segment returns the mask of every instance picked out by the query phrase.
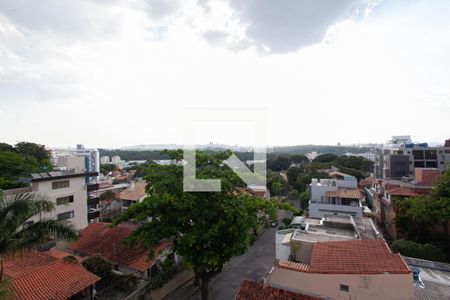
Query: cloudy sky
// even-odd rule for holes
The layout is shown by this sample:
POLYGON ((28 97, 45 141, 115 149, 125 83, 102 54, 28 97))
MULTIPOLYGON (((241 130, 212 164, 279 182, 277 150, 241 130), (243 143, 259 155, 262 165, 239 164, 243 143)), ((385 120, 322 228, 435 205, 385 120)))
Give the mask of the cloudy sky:
MULTIPOLYGON (((450 5, 449 0, 314 0, 39 0, 1 0, 0 5, 0 141, 11 143, 26 140, 53 146, 65 146, 83 143, 89 146, 112 147, 141 144, 183 143, 185 111, 194 108, 264 110, 267 138, 269 145, 324 144, 371 142, 383 142, 392 135, 409 134, 417 141, 443 142, 444 138, 450 138, 450 5)), ((254 133, 247 122, 238 122, 228 126, 225 121, 197 126, 196 141, 248 145, 254 133)))

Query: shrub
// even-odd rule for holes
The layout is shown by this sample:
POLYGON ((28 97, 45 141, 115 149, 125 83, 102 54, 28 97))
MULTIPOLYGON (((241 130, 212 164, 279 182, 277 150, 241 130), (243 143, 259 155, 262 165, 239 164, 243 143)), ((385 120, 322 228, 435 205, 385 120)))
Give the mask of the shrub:
POLYGON ((425 244, 425 245, 417 243, 413 241, 400 239, 396 241, 392 244, 392 250, 397 253, 397 252, 405 256, 422 259, 435 261, 446 262, 445 254, 439 248, 432 244, 425 244))
POLYGON ((287 226, 291 224, 292 220, 292 218, 283 218, 282 223, 286 225, 284 226, 287 226))
POLYGON ((98 255, 94 255, 96 256, 89 257, 83 260, 81 263, 87 270, 95 274, 100 277, 104 277, 111 274, 112 266, 112 264, 100 256, 98 255))

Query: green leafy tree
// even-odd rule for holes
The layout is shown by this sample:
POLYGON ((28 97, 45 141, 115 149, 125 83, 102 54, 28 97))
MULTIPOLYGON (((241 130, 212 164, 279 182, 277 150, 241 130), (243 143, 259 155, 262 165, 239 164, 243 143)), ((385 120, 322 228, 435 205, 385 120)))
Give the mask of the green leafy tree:
POLYGON ((282 223, 286 226, 290 225, 292 221, 292 218, 289 218, 287 217, 282 219, 282 223))
POLYGON ((309 205, 310 193, 307 191, 300 193, 300 203, 301 209, 305 210, 308 209, 309 205))
POLYGON ((267 173, 267 187, 272 195, 277 197, 280 198, 280 196, 285 194, 288 188, 287 184, 283 178, 279 173, 270 171, 268 172, 267 173))
POLYGON ((298 176, 295 182, 293 187, 298 191, 301 193, 306 191, 309 184, 311 183, 313 176, 309 174, 302 174, 298 176))
POLYGON ((301 165, 305 165, 310 162, 307 156, 303 154, 293 154, 295 155, 291 155, 289 158, 292 164, 301 165))
POLYGON ((433 190, 431 195, 435 198, 443 198, 450 199, 450 170, 446 170, 441 176, 435 185, 433 190))
MULTIPOLYGON (((197 178, 211 179, 220 178, 222 182, 222 190, 218 192, 183 192, 183 166, 171 165, 166 166, 156 165, 151 165, 145 178, 148 183, 147 188, 149 196, 140 203, 134 204, 120 217, 116 220, 115 224, 129 220, 140 222, 140 226, 132 235, 127 238, 127 243, 133 245, 140 243, 151 248, 163 238, 172 238, 174 242, 174 249, 192 268, 201 286, 202 299, 208 299, 208 285, 211 278, 221 272, 225 263, 234 256, 243 254, 254 238, 254 234, 264 219, 275 219, 277 207, 272 201, 238 193, 235 188, 240 181, 232 170, 222 163, 231 153, 223 152, 210 154, 197 152, 197 178)), ((181 157, 181 153, 165 151, 177 160, 181 157)))
POLYGON ((0 283, 3 278, 3 269, 4 259, 6 255, 11 255, 31 249, 51 239, 59 239, 72 240, 76 238, 77 234, 70 224, 63 221, 46 219, 42 219, 30 225, 25 224, 31 217, 50 212, 54 209, 53 203, 47 200, 41 195, 34 193, 19 194, 10 197, 6 195, 0 190, 0 283))
POLYGON ((267 168, 272 171, 277 172, 281 171, 286 170, 290 167, 291 164, 290 159, 284 156, 276 156, 276 157, 268 159, 267 164, 267 168))
POLYGON ((349 156, 344 155, 337 157, 334 161, 334 162, 343 167, 357 171, 361 172, 362 173, 367 176, 371 171, 372 173, 373 169, 374 162, 371 161, 365 158, 356 156, 349 156))
POLYGON ((116 170, 117 170, 117 166, 113 164, 102 164, 100 167, 100 172, 105 175, 107 175, 107 174, 116 170))
POLYGON ((6 143, 1 143, 0 141, 0 152, 7 152, 5 151, 11 152, 15 152, 15 151, 14 147, 6 143))
POLYGON ((328 153, 324 153, 326 154, 321 154, 316 157, 313 161, 314 162, 320 162, 325 163, 334 161, 338 156, 334 154, 328 153))
POLYGON ((18 142, 14 147, 17 153, 18 153, 25 156, 30 156, 36 158, 38 161, 43 162, 47 162, 50 157, 50 151, 46 149, 44 145, 40 145, 35 143, 27 142, 18 142))
POLYGON ((29 177, 30 173, 51 170, 51 165, 49 159, 49 153, 44 146, 31 143, 21 142, 16 145, 16 148, 13 148, 9 145, 4 143, 0 143, 0 189, 10 189, 24 186, 24 184, 18 182, 18 178, 23 177, 29 177))
POLYGON ((416 258, 430 260, 435 261, 446 262, 446 257, 443 251, 434 245, 429 243, 424 245, 413 241, 401 239, 395 241, 392 245, 392 250, 397 253, 401 253, 402 255, 416 258))
POLYGON ((304 173, 304 169, 300 167, 294 166, 290 166, 292 167, 289 167, 286 173, 288 180, 289 184, 292 186, 294 186, 297 179, 299 175, 304 173))

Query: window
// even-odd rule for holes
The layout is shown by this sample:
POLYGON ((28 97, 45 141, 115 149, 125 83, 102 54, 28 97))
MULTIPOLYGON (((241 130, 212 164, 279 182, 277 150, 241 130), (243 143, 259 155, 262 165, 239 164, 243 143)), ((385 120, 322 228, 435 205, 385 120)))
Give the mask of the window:
POLYGON ((426 167, 429 168, 437 168, 437 161, 427 161, 426 163, 426 167))
POLYGON ((57 217, 58 220, 66 220, 74 217, 74 211, 72 211, 74 210, 58 214, 57 217))
POLYGON ((69 180, 65 180, 63 181, 58 181, 52 182, 52 189, 58 189, 65 188, 70 186, 70 182, 69 180))
POLYGON ((349 286, 348 285, 340 284, 340 290, 342 291, 349 292, 349 286))
POLYGON ((424 161, 415 161, 414 166, 416 168, 421 168, 425 167, 424 161))
POLYGON ((72 195, 68 196, 62 197, 56 199, 57 205, 63 205, 71 203, 75 202, 74 201, 74 196, 72 195))
POLYGON ((414 159, 424 159, 424 151, 422 150, 413 150, 413 153, 414 159))
POLYGON ((437 159, 437 151, 435 150, 426 150, 425 153, 425 159, 429 159, 433 160, 437 159))

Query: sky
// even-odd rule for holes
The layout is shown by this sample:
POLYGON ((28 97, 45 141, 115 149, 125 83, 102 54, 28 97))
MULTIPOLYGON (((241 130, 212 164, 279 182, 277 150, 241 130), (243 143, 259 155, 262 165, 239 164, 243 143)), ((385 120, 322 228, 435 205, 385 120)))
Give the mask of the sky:
POLYGON ((1 0, 0 5, 0 141, 13 144, 19 141, 31 141, 50 146, 73 146, 80 143, 90 147, 117 147, 146 144, 181 144, 185 142, 186 113, 193 110, 224 112, 223 119, 213 122, 200 119, 195 128, 195 143, 213 142, 234 145, 251 145, 255 139, 255 131, 263 131, 267 145, 382 143, 394 135, 411 135, 416 142, 442 142, 450 136, 450 3, 446 0, 395 0, 387 1, 365 0, 193 0, 1 0), (249 120, 227 120, 227 112, 233 111, 262 112, 264 126, 256 128, 249 120))

